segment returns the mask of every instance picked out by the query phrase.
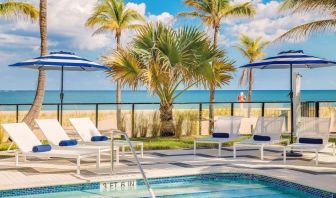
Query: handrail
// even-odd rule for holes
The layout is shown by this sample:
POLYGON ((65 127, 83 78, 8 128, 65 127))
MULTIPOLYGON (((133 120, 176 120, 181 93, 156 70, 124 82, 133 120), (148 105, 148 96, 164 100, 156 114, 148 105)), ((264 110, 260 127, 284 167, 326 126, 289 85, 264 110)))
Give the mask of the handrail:
POLYGON ((150 185, 144 171, 142 166, 139 160, 131 142, 127 134, 127 133, 117 130, 113 130, 111 134, 111 171, 113 174, 114 168, 114 152, 113 154, 114 148, 114 135, 119 135, 124 136, 129 145, 134 158, 135 159, 139 169, 141 173, 144 180, 144 182, 149 192, 151 197, 154 198, 155 198, 155 196, 154 192, 150 186, 150 185))

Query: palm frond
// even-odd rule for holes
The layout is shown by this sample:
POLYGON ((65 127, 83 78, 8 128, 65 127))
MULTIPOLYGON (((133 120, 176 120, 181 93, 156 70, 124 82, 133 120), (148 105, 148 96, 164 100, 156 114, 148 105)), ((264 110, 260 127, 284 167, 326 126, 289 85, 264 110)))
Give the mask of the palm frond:
POLYGON ((329 31, 335 31, 336 29, 336 19, 328 19, 324 20, 321 20, 312 22, 297 26, 283 34, 272 42, 277 42, 285 40, 293 40, 295 41, 304 39, 311 35, 311 34, 320 32, 329 31))
POLYGON ((318 11, 327 12, 334 11, 336 8, 336 2, 333 0, 290 0, 286 0, 281 4, 280 9, 280 11, 292 10, 293 12, 298 13, 303 12, 318 11))
POLYGON ((26 19, 37 20, 39 17, 39 12, 38 10, 33 4, 21 2, 11 1, 7 1, 0 3, 0 16, 8 17, 8 18, 12 17, 26 19))
POLYGON ((227 6, 222 9, 221 12, 225 18, 226 17, 232 16, 239 17, 250 17, 255 15, 256 13, 256 9, 254 5, 252 3, 248 2, 246 3, 230 5, 227 6))

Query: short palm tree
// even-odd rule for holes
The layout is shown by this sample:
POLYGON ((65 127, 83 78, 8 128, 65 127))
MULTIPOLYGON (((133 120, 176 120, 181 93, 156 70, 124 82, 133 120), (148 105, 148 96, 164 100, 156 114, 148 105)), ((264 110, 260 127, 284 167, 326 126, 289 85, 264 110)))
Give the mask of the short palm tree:
MULTIPOLYGON (((97 34, 112 31, 110 32, 114 32, 116 40, 116 46, 117 50, 121 50, 121 41, 122 31, 127 30, 139 28, 140 24, 134 22, 139 21, 144 21, 143 16, 136 11, 132 9, 126 8, 123 0, 103 0, 98 2, 90 18, 87 20, 85 25, 88 27, 97 27, 96 32, 95 30, 94 35, 97 34)), ((121 84, 119 79, 117 82, 117 87, 116 102, 119 103, 121 102, 121 84)), ((121 110, 120 105, 117 105, 117 125, 120 129, 121 117, 121 110)))
MULTIPOLYGON (((261 36, 254 39, 242 33, 239 40, 241 44, 234 47, 245 57, 249 60, 249 63, 252 63, 259 59, 261 59, 266 54, 263 52, 264 48, 270 43, 267 41, 263 41, 261 36)), ((252 68, 244 68, 240 77, 239 83, 240 85, 247 84, 248 90, 248 102, 252 102, 252 88, 254 80, 254 72, 252 68)), ((251 105, 249 105, 248 112, 248 117, 250 117, 251 107, 251 105)))
POLYGON ((278 41, 286 39, 291 40, 302 40, 310 35, 315 32, 332 31, 336 31, 336 0, 299 0, 301 1, 295 0, 284 0, 280 8, 281 11, 286 11, 291 10, 295 13, 306 13, 317 12, 323 16, 328 16, 328 18, 311 22, 297 26, 286 32, 275 40, 278 41))
MULTIPOLYGON (((204 23, 212 28, 214 32, 213 37, 213 43, 217 48, 218 42, 218 38, 219 32, 221 28, 221 23, 223 19, 234 17, 242 17, 251 16, 255 15, 256 11, 254 7, 250 2, 233 4, 228 0, 184 0, 185 4, 195 9, 194 11, 184 12, 179 13, 180 16, 186 16, 199 17, 204 23)), ((209 113, 209 132, 212 133, 214 125, 214 114, 213 103, 215 99, 215 87, 209 87, 210 91, 210 97, 209 102, 210 100, 209 113)))
POLYGON ((176 30, 168 26, 159 23, 157 24, 149 24, 140 29, 129 48, 116 52, 111 56, 103 57, 104 62, 112 68, 110 74, 114 79, 121 80, 122 85, 127 85, 135 89, 140 86, 146 87, 150 93, 157 95, 160 99, 160 118, 161 124, 160 126, 161 136, 174 136, 175 130, 173 119, 173 101, 186 90, 202 82, 208 82, 215 77, 211 66, 212 60, 217 59, 218 68, 230 68, 228 69, 218 69, 216 75, 222 77, 217 77, 218 81, 225 79, 225 84, 229 81, 226 79, 231 77, 228 71, 231 71, 233 66, 228 64, 226 60, 222 58, 224 53, 212 45, 205 33, 202 32, 195 28, 186 27, 176 30), (177 92, 181 87, 183 90, 177 92))
MULTIPOLYGON (((39 18, 39 12, 37 8, 32 4, 23 2, 13 1, 5 1, 0 3, 0 16, 7 17, 23 18, 35 21, 39 18)), ((30 110, 23 120, 25 122, 29 125, 28 126, 32 127, 34 119, 37 118, 38 115, 40 111, 42 104, 44 92, 44 80, 40 78, 42 72, 42 76, 45 76, 44 71, 40 72, 39 73, 39 78, 38 87, 42 88, 41 87, 42 84, 43 86, 43 90, 39 89, 37 89, 36 95, 32 106, 30 110)))

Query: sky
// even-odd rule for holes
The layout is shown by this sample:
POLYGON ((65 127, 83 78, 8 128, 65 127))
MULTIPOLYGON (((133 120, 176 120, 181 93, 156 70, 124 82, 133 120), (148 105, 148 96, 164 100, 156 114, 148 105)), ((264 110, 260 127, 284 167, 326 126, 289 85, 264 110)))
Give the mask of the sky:
MULTIPOLYGON (((111 53, 115 47, 115 41, 113 33, 108 33, 92 36, 94 29, 84 27, 85 21, 90 15, 97 0, 54 0, 48 2, 48 31, 49 51, 71 51, 78 55, 98 62, 100 56, 111 53)), ((288 13, 279 13, 278 8, 282 1, 272 0, 252 0, 257 10, 257 15, 253 18, 229 18, 223 21, 219 39, 220 48, 225 49, 227 57, 236 61, 236 67, 246 64, 248 60, 242 56, 233 46, 238 44, 239 35, 243 33, 253 37, 262 36, 266 40, 272 40, 296 25, 312 21, 321 18, 317 13, 295 15, 288 13)), ((19 21, 4 19, 0 19, 0 90, 35 90, 37 82, 37 70, 12 68, 8 67, 9 64, 39 56, 39 29, 37 24, 29 21, 19 21)), ((191 9, 183 4, 183 0, 124 0, 128 8, 134 9, 145 16, 146 20, 150 22, 160 21, 175 28, 186 25, 198 27, 211 35, 211 29, 203 25, 200 20, 189 18, 176 17, 179 12, 191 9)), ((284 42, 269 45, 265 50, 266 56, 272 56, 282 51, 289 50, 303 50, 308 54, 336 61, 336 37, 334 33, 318 33, 305 40, 294 42, 284 42)), ((72 90, 115 90, 115 82, 109 78, 102 72, 65 72, 65 89, 72 90)), ((298 70, 302 75, 302 89, 336 89, 336 67, 311 70, 298 70)), ((255 77, 254 89, 265 90, 274 90, 278 89, 285 90, 289 88, 289 70, 256 70, 255 77)), ((60 86, 60 71, 47 71, 46 90, 58 90, 60 86)), ((238 80, 242 69, 238 69, 231 83, 221 89, 233 90, 246 88, 238 86, 238 80)), ((127 46, 135 32, 126 31, 123 35, 122 42, 123 46, 127 46)), ((232 3, 246 2, 248 0, 232 0, 232 3)), ((37 0, 31 0, 30 2, 37 4, 37 0)))

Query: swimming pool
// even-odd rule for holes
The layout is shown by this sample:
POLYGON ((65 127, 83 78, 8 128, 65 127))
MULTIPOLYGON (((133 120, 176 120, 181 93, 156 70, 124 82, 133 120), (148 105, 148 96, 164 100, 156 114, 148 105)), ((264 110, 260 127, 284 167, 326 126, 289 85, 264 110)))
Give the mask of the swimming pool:
MULTIPOLYGON (((180 198, 205 197, 218 198, 216 197, 234 198, 245 197, 252 198, 257 197, 288 198, 303 197, 307 198, 320 197, 335 197, 336 194, 321 190, 286 181, 281 180, 265 176, 241 173, 223 173, 219 174, 210 174, 161 178, 149 179, 150 183, 157 197, 175 197, 180 198)), ((69 197, 78 198, 83 197, 87 198, 110 197, 148 197, 149 195, 142 179, 133 181, 115 182, 108 182, 84 184, 53 187, 46 187, 35 189, 31 189, 27 190, 27 194, 33 194, 35 195, 20 196, 27 198, 40 198, 44 197, 53 198, 69 197)), ((24 191, 20 193, 20 190, 11 192, 17 196, 24 195, 24 191)), ((0 195, 5 196, 4 191, 0 191, 0 195)))

